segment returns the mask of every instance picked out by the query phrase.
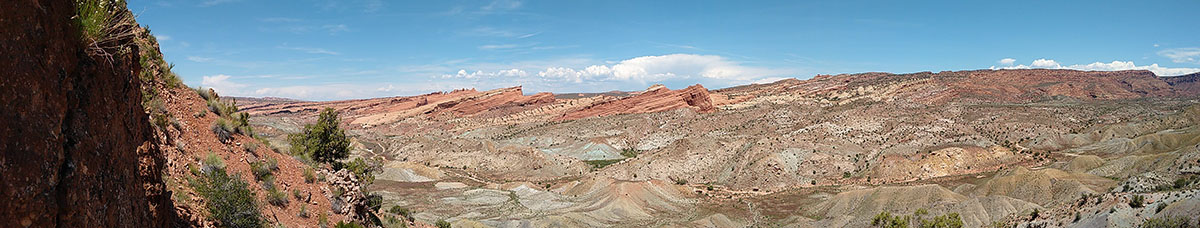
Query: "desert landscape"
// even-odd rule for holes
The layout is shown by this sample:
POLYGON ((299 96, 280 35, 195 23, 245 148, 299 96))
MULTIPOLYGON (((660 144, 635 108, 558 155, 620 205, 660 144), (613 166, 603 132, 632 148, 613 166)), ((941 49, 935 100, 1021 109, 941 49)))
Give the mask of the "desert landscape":
MULTIPOLYGON (((295 46, 302 38, 275 47, 243 47, 248 53, 275 49, 324 56, 283 62, 228 61, 211 56, 248 55, 241 50, 225 52, 211 48, 240 41, 196 43, 203 51, 189 52, 193 44, 152 31, 138 9, 216 10, 240 1, 156 2, 152 4, 108 0, 26 0, 0 2, 0 227, 1200 227, 1200 68, 1135 65, 1133 61, 1069 65, 1042 58, 1019 66, 1012 57, 997 61, 1002 67, 970 67, 970 70, 892 72, 825 70, 828 74, 749 65, 760 58, 668 53, 584 65, 577 55, 550 60, 476 64, 501 65, 497 73, 446 68, 475 59, 518 58, 539 51, 580 48, 578 46, 488 44, 473 48, 479 56, 422 66, 401 65, 401 74, 432 68, 449 73, 424 78, 394 76, 415 83, 417 90, 397 92, 371 71, 354 68, 356 62, 382 62, 368 58, 340 59, 352 53, 295 46), (346 67, 328 76, 256 74, 283 68, 346 67), (205 72, 196 68, 242 69, 243 76, 203 75, 199 79, 181 72, 205 72), (297 80, 334 81, 321 86, 280 86, 297 80), (543 71, 518 69, 522 63, 536 62, 543 71), (164 54, 187 53, 177 61, 164 54), (252 84, 249 80, 265 80, 269 85, 252 84)), ((522 11, 546 2, 499 1, 419 15, 420 17, 465 17, 473 34, 435 33, 436 40, 413 43, 434 47, 440 40, 475 39, 538 40, 551 32, 518 33, 477 26, 484 17, 542 17, 545 11, 522 11)), ((294 37, 337 35, 362 31, 345 25, 295 26, 276 31, 263 25, 256 33, 295 33, 294 37)), ((368 2, 366 11, 324 1, 312 12, 378 16, 376 22, 396 19, 381 16, 383 2, 368 2)), ((1200 64, 1200 48, 1163 49, 1156 54, 1177 64, 1200 64)), ((693 46, 656 43, 615 47, 638 51, 640 47, 737 55, 693 46)), ((245 22, 272 24, 328 20, 313 18, 255 17, 245 22)), ((920 30, 922 25, 851 19, 856 23, 920 30)), ((229 25, 190 19, 198 31, 229 25)), ((432 58, 409 46, 386 46, 412 52, 413 59, 432 58)), ((786 61, 790 65, 817 66, 812 60, 786 61)))
POLYGON ((329 107, 344 113, 344 125, 355 140, 354 155, 378 162, 383 168, 367 191, 384 196, 385 207, 396 205, 414 210, 416 219, 428 221, 446 220, 463 227, 551 226, 664 226, 772 227, 867 226, 879 212, 908 216, 920 209, 930 217, 956 212, 968 228, 1000 224, 1024 226, 1130 226, 1149 218, 1179 216, 1195 219, 1196 190, 1170 190, 1177 179, 1189 187, 1200 166, 1197 91, 1191 88, 1199 74, 1163 78, 1146 71, 1091 72, 1068 70, 979 70, 969 71, 901 74, 873 73, 819 76, 808 80, 789 80, 711 90, 698 85, 672 90, 659 85, 621 97, 605 95, 560 98, 544 93, 525 95, 519 87, 482 91, 468 89, 413 96, 324 102, 239 98, 240 109, 251 114, 251 123, 277 145, 286 146, 286 134, 315 119, 318 109, 329 107), (1130 207, 1130 199, 1143 196, 1147 206, 1130 207))

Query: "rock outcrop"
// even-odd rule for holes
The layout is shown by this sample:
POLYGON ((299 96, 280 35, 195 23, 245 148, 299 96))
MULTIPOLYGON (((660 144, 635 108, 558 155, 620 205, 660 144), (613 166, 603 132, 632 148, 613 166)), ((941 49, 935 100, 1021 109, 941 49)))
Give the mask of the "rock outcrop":
POLYGON ((137 50, 112 53, 104 57, 96 57, 85 54, 78 27, 72 19, 75 11, 71 1, 48 0, 44 1, 5 1, 0 4, 0 47, 5 56, 0 62, 0 102, 4 103, 0 118, 0 181, 0 221, 8 227, 154 227, 177 226, 161 182, 162 156, 158 147, 151 143, 153 131, 141 102, 137 50))
POLYGON ((622 99, 592 105, 583 109, 564 114, 560 119, 570 120, 591 117, 621 114, 644 113, 660 112, 682 108, 690 108, 698 112, 710 112, 715 110, 708 90, 701 85, 697 84, 681 90, 672 90, 660 85, 653 86, 640 94, 622 99))
POLYGON ((1200 73, 1194 73, 1190 74, 1177 76, 1165 77, 1159 77, 1173 87, 1180 93, 1188 95, 1200 95, 1200 73))

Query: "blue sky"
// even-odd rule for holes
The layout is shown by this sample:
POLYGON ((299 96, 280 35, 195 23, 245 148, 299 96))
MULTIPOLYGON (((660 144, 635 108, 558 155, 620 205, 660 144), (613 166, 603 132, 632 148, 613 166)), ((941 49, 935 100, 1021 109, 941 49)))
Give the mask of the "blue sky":
POLYGON ((462 88, 490 89, 523 85, 526 92, 595 92, 615 90, 640 90, 657 83, 676 89, 698 83, 712 89, 789 78, 807 79, 815 75, 880 71, 902 73, 907 72, 1004 68, 1061 68, 1095 70, 1148 69, 1162 75, 1176 75, 1200 71, 1200 26, 1195 17, 1200 1, 720 1, 458 1, 306 0, 284 1, 223 0, 186 1, 132 0, 128 7, 157 35, 166 58, 190 86, 214 87, 224 95, 326 100, 411 95, 462 88))

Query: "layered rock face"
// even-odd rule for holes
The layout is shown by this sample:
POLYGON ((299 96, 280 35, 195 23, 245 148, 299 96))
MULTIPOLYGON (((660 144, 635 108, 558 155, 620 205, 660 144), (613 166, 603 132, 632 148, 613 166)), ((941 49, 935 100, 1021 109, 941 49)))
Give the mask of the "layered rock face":
POLYGON ((0 222, 11 227, 171 227, 174 219, 166 211, 170 202, 161 191, 162 184, 159 178, 162 162, 160 151, 150 142, 153 132, 141 104, 140 83, 136 76, 140 71, 134 51, 117 53, 107 58, 95 58, 84 54, 78 28, 71 19, 74 13, 72 1, 53 0, 49 1, 0 1, 0 35, 0 52, 5 53, 0 63, 0 101, 4 104, 0 116, 0 196, 0 222))
POLYGON ((1167 83, 1174 87, 1181 93, 1189 95, 1195 95, 1200 94, 1200 73, 1194 73, 1192 74, 1169 77, 1163 77, 1162 79, 1167 83))
POLYGON ((613 101, 598 104, 576 111, 564 114, 560 119, 568 120, 600 116, 605 116, 619 114, 648 113, 665 111, 683 108, 690 108, 700 112, 711 112, 715 109, 709 96, 709 91, 702 86, 697 84, 680 90, 671 90, 663 86, 655 86, 640 94, 613 101))

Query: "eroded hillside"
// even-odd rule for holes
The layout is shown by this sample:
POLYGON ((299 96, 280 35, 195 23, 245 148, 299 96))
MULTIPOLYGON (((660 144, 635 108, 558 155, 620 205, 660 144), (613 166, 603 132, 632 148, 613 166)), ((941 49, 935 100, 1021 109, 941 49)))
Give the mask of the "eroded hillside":
MULTIPOLYGON (((250 99, 241 101, 256 127, 283 147, 282 136, 315 117, 316 110, 330 106, 348 115, 344 123, 356 140, 356 156, 377 159, 386 168, 369 190, 384 194, 387 203, 413 209, 422 221, 448 220, 457 225, 520 226, 676 225, 681 226, 867 226, 879 212, 911 215, 919 208, 931 218, 953 212, 969 227, 999 223, 1068 225, 1082 221, 1134 225, 1156 213, 1121 214, 1121 208, 1072 219, 1068 207, 1083 195, 1110 207, 1133 195, 1154 194, 1147 188, 1194 175, 1196 136, 1188 133, 1196 124, 1195 76, 1159 77, 1147 71, 1090 72, 1067 70, 981 70, 975 71, 899 74, 877 73, 837 75, 711 90, 698 86, 673 91, 659 86, 638 92, 559 96, 548 94, 523 95, 519 87, 486 91, 464 90, 415 96, 327 102, 311 102, 250 99), (1028 217, 1036 209, 1041 216, 1028 217)), ((1170 200, 1183 208, 1193 207, 1191 201, 1170 200)), ((1194 198, 1193 190, 1185 190, 1183 199, 1194 198)))

